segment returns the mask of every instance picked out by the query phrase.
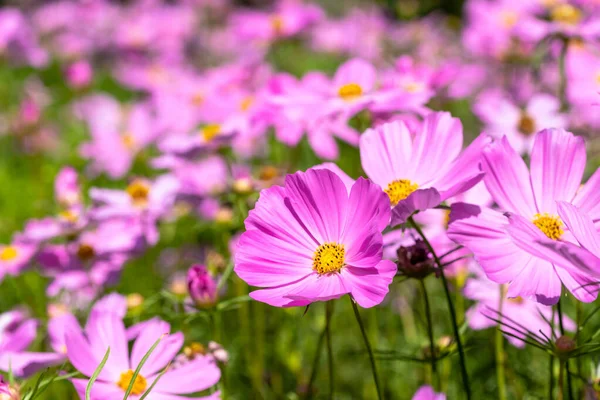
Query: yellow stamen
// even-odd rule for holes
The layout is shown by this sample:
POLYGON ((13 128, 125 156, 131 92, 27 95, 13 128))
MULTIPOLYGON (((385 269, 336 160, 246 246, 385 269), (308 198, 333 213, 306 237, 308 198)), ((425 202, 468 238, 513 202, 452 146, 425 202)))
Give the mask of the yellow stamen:
POLYGON ((141 306, 143 304, 144 300, 143 296, 141 294, 137 293, 131 293, 126 296, 126 301, 127 309, 131 310, 141 306))
POLYGON ((11 261, 15 259, 18 255, 19 253, 16 247, 12 246, 5 246, 0 252, 0 260, 3 261, 11 261))
POLYGON ((395 180, 389 183, 385 191, 388 195, 390 199, 392 205, 396 206, 395 205, 402 200, 406 198, 416 190, 418 189, 418 184, 406 179, 402 179, 398 180, 395 180))
POLYGON ((355 83, 349 83, 339 87, 338 94, 342 99, 347 101, 355 99, 359 97, 363 94, 363 90, 361 86, 355 83))
POLYGON ((524 299, 522 297, 518 296, 518 297, 513 298, 509 298, 506 300, 510 303, 517 304, 522 304, 524 303, 524 299))
POLYGON ((575 7, 570 4, 564 3, 554 7, 551 11, 551 18, 553 21, 570 25, 576 25, 580 21, 582 16, 580 11, 575 7))
POLYGON ((136 142, 134 136, 130 132, 126 132, 121 136, 121 140, 123 144, 128 150, 132 150, 135 146, 136 142))
MULTIPOLYGON (((147 386, 147 382, 145 378, 140 374, 138 374, 134 382, 133 387, 130 393, 133 395, 141 395, 146 390, 147 386)), ((134 371, 130 369, 130 370, 122 373, 118 382, 117 381, 117 385, 126 392, 134 375, 134 371)))
POLYGON ((241 101, 240 106, 240 110, 242 111, 246 111, 251 107, 254 102, 254 101, 253 97, 249 96, 248 96, 241 101))
POLYGON ((203 94, 201 92, 197 92, 191 97, 191 101, 192 105, 197 106, 199 106, 203 104, 205 99, 204 98, 203 94))
POLYGON ((211 124, 204 126, 201 131, 201 134, 205 141, 209 142, 213 139, 219 134, 221 130, 221 126, 218 124, 211 124))
POLYGON ((283 31, 284 25, 284 21, 282 17, 278 15, 275 15, 270 18, 271 27, 276 34, 281 34, 283 31))
POLYGON ((600 72, 598 72, 595 79, 595 83, 598 85, 600 85, 600 72))
POLYGON ((536 132, 536 127, 535 120, 530 116, 526 113, 522 113, 520 120, 518 124, 518 130, 522 133, 529 136, 536 132))
POLYGON ((324 243, 315 251, 313 259, 313 269, 320 274, 326 274, 338 272, 345 264, 345 249, 343 245, 331 242, 329 243, 324 243))
POLYGON ((558 240, 562 236, 564 232, 562 228, 563 223, 558 216, 551 215, 547 213, 541 214, 535 214, 534 218, 532 222, 549 238, 553 240, 558 240))
POLYGON ((85 243, 81 243, 83 244, 80 244, 77 251, 77 255, 79 259, 83 261, 87 261, 95 257, 95 252, 94 248, 90 245, 85 243))
POLYGON ((78 214, 75 212, 71 210, 64 210, 59 213, 59 217, 64 220, 70 223, 74 223, 77 222, 78 218, 78 214))
POLYGON ((265 166, 260 169, 259 174, 259 179, 265 181, 273 180, 274 179, 278 177, 279 177, 279 171, 276 167, 272 166, 265 166))
POLYGON ((416 82, 408 82, 403 85, 404 90, 409 93, 416 93, 422 90, 424 86, 423 85, 422 83, 416 82))
POLYGON ((184 355, 190 360, 193 360, 196 356, 200 355, 204 355, 208 353, 207 352, 205 348, 202 344, 196 342, 192 342, 189 346, 185 346, 183 350, 184 355))
POLYGON ((500 13, 500 16, 502 24, 505 28, 510 28, 514 27, 517 23, 519 18, 517 13, 514 11, 505 10, 500 13))
POLYGON ((137 179, 130 183, 126 189, 126 191, 130 197, 136 207, 145 207, 147 204, 150 190, 150 186, 145 182, 141 180, 137 179))

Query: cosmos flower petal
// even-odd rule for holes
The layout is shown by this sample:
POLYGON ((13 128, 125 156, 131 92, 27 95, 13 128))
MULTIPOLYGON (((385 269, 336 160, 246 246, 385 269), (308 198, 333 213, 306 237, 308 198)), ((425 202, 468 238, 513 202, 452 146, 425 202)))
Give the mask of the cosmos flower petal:
MULTIPOLYGON (((161 378, 153 390, 151 397, 154 398, 154 393, 177 394, 190 394, 202 391, 215 385, 219 380, 221 376, 221 372, 212 356, 197 356, 194 359, 177 368, 168 370, 161 378)), ((149 382, 153 381, 156 377, 148 377, 149 382)))
POLYGON ((86 334, 93 350, 95 350, 95 358, 101 360, 107 348, 111 349, 109 360, 111 368, 107 369, 117 380, 120 373, 129 369, 128 346, 124 325, 121 317, 110 312, 95 311, 91 313, 85 328, 86 334))
POLYGON ((65 359, 64 354, 37 352, 3 352, 0 355, 0 369, 4 371, 12 370, 15 376, 26 378, 45 368, 63 363, 65 359))
POLYGON ((581 188, 576 195, 572 202, 574 204, 583 212, 589 215, 595 222, 600 221, 600 169, 597 169, 594 173, 581 188))
POLYGON ((427 189, 419 189, 410 194, 406 199, 402 200, 396 205, 392 211, 391 225, 394 226, 405 223, 411 215, 417 211, 424 210, 435 207, 441 203, 440 193, 435 188, 429 188, 427 189))
POLYGON ((566 269, 559 266, 555 266, 555 270, 563 284, 573 295, 577 300, 587 303, 594 301, 597 297, 600 290, 600 281, 596 278, 587 274, 582 271, 577 271, 572 268, 566 269))
POLYGON ((293 300, 310 300, 325 301, 338 298, 347 293, 349 293, 350 289, 346 287, 343 274, 337 273, 325 274, 321 275, 314 273, 303 280, 304 286, 295 287, 290 290, 286 296, 287 297, 293 300))
POLYGON ((288 293, 292 290, 305 287, 306 283, 309 279, 309 275, 293 283, 271 288, 253 291, 249 295, 252 299, 277 307, 282 307, 305 306, 311 303, 313 300, 305 299, 292 299, 287 297, 288 293))
POLYGON ((320 243, 329 242, 335 242, 339 240, 344 227, 344 218, 348 196, 342 180, 333 172, 326 170, 309 170, 305 172, 299 172, 287 176, 285 181, 286 189, 294 210, 300 218, 309 228, 315 237, 320 243))
POLYGON ((414 168, 411 164, 411 159, 412 145, 411 134, 404 122, 400 121, 389 122, 373 129, 367 129, 360 139, 360 150, 361 164, 367 175, 371 180, 385 189, 390 182, 399 179, 413 179, 411 172, 414 168))
MULTIPOLYGON (((92 387, 91 393, 90 394, 92 399, 115 400, 120 400, 123 398, 124 394, 123 390, 113 382, 105 382, 97 380, 92 387)), ((71 381, 75 388, 81 399, 85 399, 86 388, 88 383, 88 379, 72 379, 71 381)))
POLYGON ((575 206, 569 203, 560 200, 557 205, 558 209, 558 213, 561 219, 569 229, 569 230, 581 245, 582 246, 594 254, 600 257, 600 233, 597 231, 591 218, 582 212, 575 206))
POLYGON ((354 184, 351 190, 347 207, 347 213, 345 217, 346 223, 340 240, 344 242, 348 241, 355 242, 361 234, 368 230, 373 223, 377 226, 379 232, 383 231, 390 221, 389 197, 382 191, 380 187, 365 179, 360 177, 354 184), (364 201, 364 199, 370 199, 370 201, 364 201))
POLYGON ((523 160, 514 150, 509 144, 507 138, 504 137, 499 141, 494 142, 485 149, 482 156, 482 170, 486 173, 484 180, 485 184, 495 201, 503 210, 532 216, 538 212, 535 203, 530 181, 529 173, 523 160))
POLYGON ((468 248, 474 255, 475 259, 479 262, 487 276, 496 283, 506 283, 512 280, 521 270, 523 265, 532 257, 514 243, 506 231, 507 220, 505 216, 493 210, 486 208, 464 203, 456 203, 452 205, 448 233, 450 239, 468 248))
MULTIPOLYGON (((102 359, 96 357, 90 345, 90 344, 84 336, 79 326, 78 329, 66 332, 65 339, 67 350, 67 355, 72 365, 79 371, 85 375, 91 376, 102 359)), ((103 370, 100 375, 100 377, 109 378, 110 376, 103 370)))
POLYGON ((326 163, 319 164, 312 167, 314 169, 324 169, 329 170, 337 175, 342 181, 346 187, 348 193, 350 193, 353 185, 356 181, 349 176, 339 167, 335 163, 331 162, 324 162, 326 163))
POLYGON ((556 201, 561 200, 571 201, 577 192, 585 169, 586 159, 585 143, 581 137, 577 137, 563 129, 546 129, 536 135, 535 142, 532 150, 530 167, 531 171, 531 182, 538 210, 552 214, 556 213, 556 201))
POLYGON ((278 286, 296 281, 312 273, 312 258, 317 247, 316 243, 313 249, 307 250, 299 247, 293 243, 274 237, 257 230, 250 230, 242 235, 238 244, 238 249, 235 254, 235 272, 250 285, 264 287, 278 286))
POLYGON ((184 338, 180 332, 169 334, 171 330, 170 326, 167 322, 155 319, 147 324, 134 343, 131 354, 131 362, 128 369, 135 370, 144 356, 155 343, 158 339, 162 337, 158 345, 148 358, 141 371, 142 375, 148 376, 158 372, 166 366, 175 356, 179 351, 183 345, 184 338))
POLYGON ((389 287, 397 271, 397 267, 394 262, 387 260, 382 260, 373 268, 358 268, 350 266, 345 268, 342 272, 344 279, 348 281, 352 287, 351 294, 355 301, 363 308, 369 308, 381 303, 389 291, 389 287), (368 277, 371 279, 364 279, 368 277))
POLYGON ((552 305, 557 303, 560 298, 562 288, 562 284, 558 275, 554 272, 554 268, 550 262, 532 256, 527 264, 522 264, 522 270, 511 282, 508 288, 507 296, 510 298, 519 297, 534 300, 545 305, 552 305))

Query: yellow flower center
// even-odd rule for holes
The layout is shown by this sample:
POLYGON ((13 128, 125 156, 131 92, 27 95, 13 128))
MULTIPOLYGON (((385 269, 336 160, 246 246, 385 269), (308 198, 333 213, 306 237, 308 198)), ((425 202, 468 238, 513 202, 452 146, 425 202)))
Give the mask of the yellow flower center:
POLYGON ((197 106, 199 106, 203 104, 204 102, 204 97, 202 93, 200 92, 196 92, 198 93, 193 94, 191 98, 191 101, 192 105, 197 106))
POLYGON ((271 24, 271 27, 276 34, 281 34, 283 31, 284 25, 284 21, 282 17, 278 15, 273 15, 270 20, 271 24))
POLYGON ((409 93, 418 93, 416 92, 422 91, 423 87, 424 87, 422 83, 416 82, 408 82, 403 85, 404 90, 409 93))
POLYGON ((135 309, 139 307, 144 303, 144 299, 142 295, 138 293, 131 293, 126 296, 126 300, 127 310, 131 310, 135 309))
POLYGON ((598 85, 600 85, 600 72, 599 72, 596 74, 595 83, 598 85))
POLYGON ((92 259, 95 255, 95 251, 93 247, 91 245, 84 243, 83 243, 79 245, 77 252, 77 256, 80 260, 85 261, 92 259))
POLYGON ((345 265, 345 250, 344 246, 336 243, 330 242, 320 245, 316 251, 313 258, 313 269, 320 274, 325 274, 337 272, 345 265))
POLYGON ((249 96, 243 99, 240 104, 240 110, 242 111, 246 111, 251 107, 254 102, 254 101, 253 97, 249 96))
POLYGON ((500 13, 500 16, 502 24, 505 28, 511 28, 515 26, 517 24, 518 20, 518 14, 514 11, 505 10, 500 13))
POLYGON ((344 100, 348 101, 360 97, 363 93, 362 87, 355 83, 349 83, 340 87, 338 91, 338 95, 344 100))
POLYGON ((547 213, 541 214, 535 214, 533 222, 547 237, 553 240, 557 240, 561 237, 564 232, 562 228, 563 223, 558 216, 551 215, 547 213))
POLYGON ((213 139, 219 134, 221 130, 221 126, 218 124, 210 124, 205 126, 204 126, 201 131, 202 136, 206 142, 210 142, 213 139))
MULTIPOLYGON (((135 395, 141 395, 146 390, 147 386, 147 382, 145 378, 140 374, 138 374, 135 380, 130 394, 135 395)), ((119 380, 117 384, 123 391, 127 391, 133 377, 134 371, 130 369, 130 370, 122 373, 119 380)))
POLYGON ((135 146, 135 139, 133 135, 129 132, 125 132, 121 137, 121 140, 123 144, 128 150, 132 150, 135 146))
POLYGON ((136 207, 145 207, 147 204, 150 190, 150 186, 142 180, 137 179, 130 183, 126 189, 126 191, 130 197, 136 207))
POLYGON ((392 205, 397 205, 400 201, 405 199, 416 190, 418 189, 418 184, 406 179, 402 179, 398 180, 395 180, 389 183, 387 187, 384 191, 388 194, 392 205))
POLYGON ((19 253, 16 247, 12 246, 5 246, 0 252, 0 260, 5 261, 11 261, 15 259, 18 255, 19 253))
POLYGON ((570 25, 576 25, 580 21, 582 16, 580 11, 575 7, 567 3, 563 3, 555 7, 551 11, 551 18, 553 21, 570 25))
POLYGON ((518 297, 513 298, 509 298, 506 300, 510 303, 517 304, 522 304, 524 303, 524 299, 522 297, 518 296, 518 297))
POLYGON ((522 133, 526 135, 531 135, 536 132, 536 127, 535 120, 530 116, 526 113, 522 113, 520 120, 518 124, 518 130, 522 133))
POLYGON ((192 342, 189 346, 185 346, 183 350, 184 355, 190 360, 193 360, 196 356, 200 355, 204 355, 208 353, 207 352, 205 348, 202 344, 196 342, 192 342))
POLYGON ((64 220, 70 223, 74 223, 77 222, 78 218, 78 214, 72 210, 64 210, 59 213, 59 217, 64 220))

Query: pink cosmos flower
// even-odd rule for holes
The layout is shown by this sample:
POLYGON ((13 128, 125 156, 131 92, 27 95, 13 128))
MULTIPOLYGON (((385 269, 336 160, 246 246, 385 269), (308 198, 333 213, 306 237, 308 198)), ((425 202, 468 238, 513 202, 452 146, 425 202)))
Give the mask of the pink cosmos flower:
POLYGON ((533 145, 535 135, 542 126, 550 126, 558 128, 566 127, 566 116, 559 112, 560 104, 559 99, 547 94, 534 94, 529 100, 526 106, 522 109, 509 100, 507 96, 498 91, 493 90, 482 93, 474 104, 474 111, 486 125, 485 132, 495 137, 499 138, 505 135, 511 146, 520 154, 529 153, 533 145))
MULTIPOLYGON (((121 319, 113 313, 98 311, 92 313, 84 331, 78 326, 66 333, 67 355, 73 366, 86 376, 91 376, 109 347, 111 351, 107 361, 92 389, 90 397, 94 400, 121 400, 131 381, 134 373, 142 358, 159 338, 163 337, 142 368, 134 383, 130 398, 137 399, 144 394, 160 373, 176 356, 183 344, 184 338, 181 332, 170 334, 170 324, 157 319, 149 321, 134 342, 130 356, 125 328, 121 319)), ((165 400, 174 400, 190 398, 178 396, 205 390, 216 384, 220 378, 220 372, 212 356, 196 356, 192 361, 167 371, 153 388, 150 398, 165 400)), ((85 398, 87 379, 73 379, 72 381, 81 399, 85 398)), ((216 393, 202 398, 207 399, 216 399, 220 396, 216 393)))
POLYGON ((46 367, 59 364, 65 360, 63 354, 32 352, 28 352, 27 349, 34 341, 36 337, 38 324, 36 320, 27 318, 23 312, 16 310, 0 314, 0 370, 7 371, 11 370, 17 376, 22 377, 26 377, 46 367))
POLYGON ((65 72, 66 80, 70 86, 77 89, 86 87, 90 84, 93 78, 93 71, 92 67, 90 63, 84 60, 80 60, 68 66, 65 72))
POLYGON ((433 387, 428 385, 420 387, 411 400, 446 400, 446 395, 442 393, 436 393, 433 387))
MULTIPOLYGON (((522 159, 509 144, 506 137, 488 146, 482 155, 482 170, 486 173, 484 181, 496 204, 504 211, 510 213, 511 219, 524 220, 524 226, 553 240, 573 241, 572 236, 557 213, 556 200, 562 200, 572 202, 595 219, 600 219, 598 182, 600 173, 596 173, 583 188, 579 188, 585 167, 586 156, 584 140, 560 129, 546 129, 536 135, 531 155, 530 172, 522 159)), ((509 230, 509 218, 498 211, 462 203, 452 206, 449 235, 452 240, 470 249, 488 277, 496 283, 508 283, 508 298, 521 297, 535 300, 544 304, 554 304, 560 299, 562 284, 579 300, 589 302, 596 298, 598 286, 590 286, 594 281, 590 277, 574 268, 565 268, 552 262, 518 243, 518 235, 523 233, 520 229, 509 230)))
POLYGON ((386 192, 394 209, 392 213, 392 225, 403 223, 416 211, 435 207, 445 200, 467 190, 477 183, 484 176, 477 166, 481 150, 489 139, 483 135, 478 138, 461 154, 463 138, 461 122, 446 112, 430 113, 425 119, 421 129, 413 135, 402 121, 397 121, 384 124, 374 129, 368 129, 360 138, 360 152, 362 165, 367 175, 386 192))
MULTIPOLYGON (((467 320, 471 329, 478 330, 490 328, 498 325, 497 320, 501 320, 503 324, 501 329, 513 335, 505 335, 506 339, 514 346, 521 348, 525 347, 524 341, 519 339, 525 339, 528 331, 538 336, 540 331, 549 338, 553 336, 548 322, 552 319, 552 309, 535 302, 518 297, 514 298, 504 298, 500 310, 501 292, 502 286, 491 281, 485 277, 483 273, 478 270, 475 278, 470 278, 465 285, 464 294, 466 298, 476 301, 476 304, 469 309, 466 314, 467 320)), ((566 330, 573 331, 576 327, 575 323, 564 315, 563 323, 566 330)), ((560 336, 558 329, 558 316, 555 316, 555 337, 560 336)))
POLYGON ((18 275, 29 266, 32 259, 36 252, 38 247, 34 244, 27 243, 27 242, 16 241, 9 245, 0 245, 0 281, 2 281, 5 275, 17 276, 18 275))
POLYGON ((316 301, 323 301, 338 298, 349 292, 361 307, 371 307, 380 303, 388 292, 388 287, 397 271, 394 262, 382 259, 382 231, 389 221, 389 205, 385 196, 378 187, 367 180, 359 178, 349 191, 340 178, 332 171, 311 169, 287 176, 284 187, 276 186, 263 190, 254 210, 249 215, 245 222, 247 230, 242 235, 235 251, 235 271, 248 284, 265 288, 251 293, 252 298, 277 307, 304 306, 316 301))

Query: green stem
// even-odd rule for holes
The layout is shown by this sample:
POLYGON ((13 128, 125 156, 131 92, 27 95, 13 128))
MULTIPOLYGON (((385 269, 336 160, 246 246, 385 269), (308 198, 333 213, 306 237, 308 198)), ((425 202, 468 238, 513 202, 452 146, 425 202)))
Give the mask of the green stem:
POLYGON ((435 342, 433 330, 433 325, 431 312, 429 300, 427 291, 425 283, 423 279, 419 280, 424 300, 426 317, 427 319, 427 326, 430 345, 430 356, 432 376, 432 382, 435 382, 435 388, 439 389, 440 385, 440 380, 439 375, 437 371, 437 355, 435 349, 435 342))
POLYGON ((561 37, 562 45, 559 56, 559 85, 558 90, 559 98, 561 105, 560 111, 568 111, 569 106, 567 96, 567 87, 566 64, 566 58, 568 50, 569 45, 569 41, 568 37, 561 37))
POLYGON ((325 325, 328 359, 329 385, 329 399, 332 400, 334 397, 334 367, 332 345, 330 323, 331 325, 331 317, 333 313, 333 301, 327 301, 326 304, 326 327, 325 325))
POLYGON ((431 253, 438 267, 450 313, 454 336, 456 340, 459 353, 461 371, 464 389, 465 391, 467 400, 471 400, 471 393, 463 346, 461 339, 455 311, 447 279, 441 262, 435 251, 418 224, 410 216, 409 221, 421 237, 431 253))
POLYGON ((370 361, 373 376, 379 400, 383 399, 378 377, 374 355, 369 341, 366 333, 365 328, 358 309, 356 304, 353 298, 349 297, 353 308, 356 319, 361 331, 365 345, 367 349, 370 361))
POLYGON ((553 394, 554 378, 554 357, 551 353, 550 355, 549 364, 549 394, 548 398, 549 400, 553 400, 554 398, 553 394))
POLYGON ((315 354, 312 365, 312 369, 308 385, 306 390, 306 394, 305 398, 308 399, 313 398, 313 388, 316 377, 318 371, 318 367, 320 359, 321 351, 326 336, 327 326, 325 326, 322 331, 319 337, 315 354))
MULTIPOLYGON (((495 342, 496 364, 497 379, 499 400, 506 400, 506 390, 505 367, 504 339, 500 327, 500 323, 499 323, 495 333, 495 342)), ((499 315, 500 321, 502 317, 502 309, 504 300, 505 292, 504 285, 500 286, 499 315)))
MULTIPOLYGON (((564 360, 564 366, 566 374, 568 391, 569 399, 573 400, 572 386, 572 382, 570 373, 569 368, 569 360, 568 358, 564 360)), ((559 324, 561 335, 565 335, 565 331, 563 323, 563 316, 561 303, 560 299, 557 305, 557 311, 559 320, 559 324)), ((563 364, 561 361, 561 369, 563 368, 563 364)), ((562 381, 561 384, 562 386, 562 381)))

